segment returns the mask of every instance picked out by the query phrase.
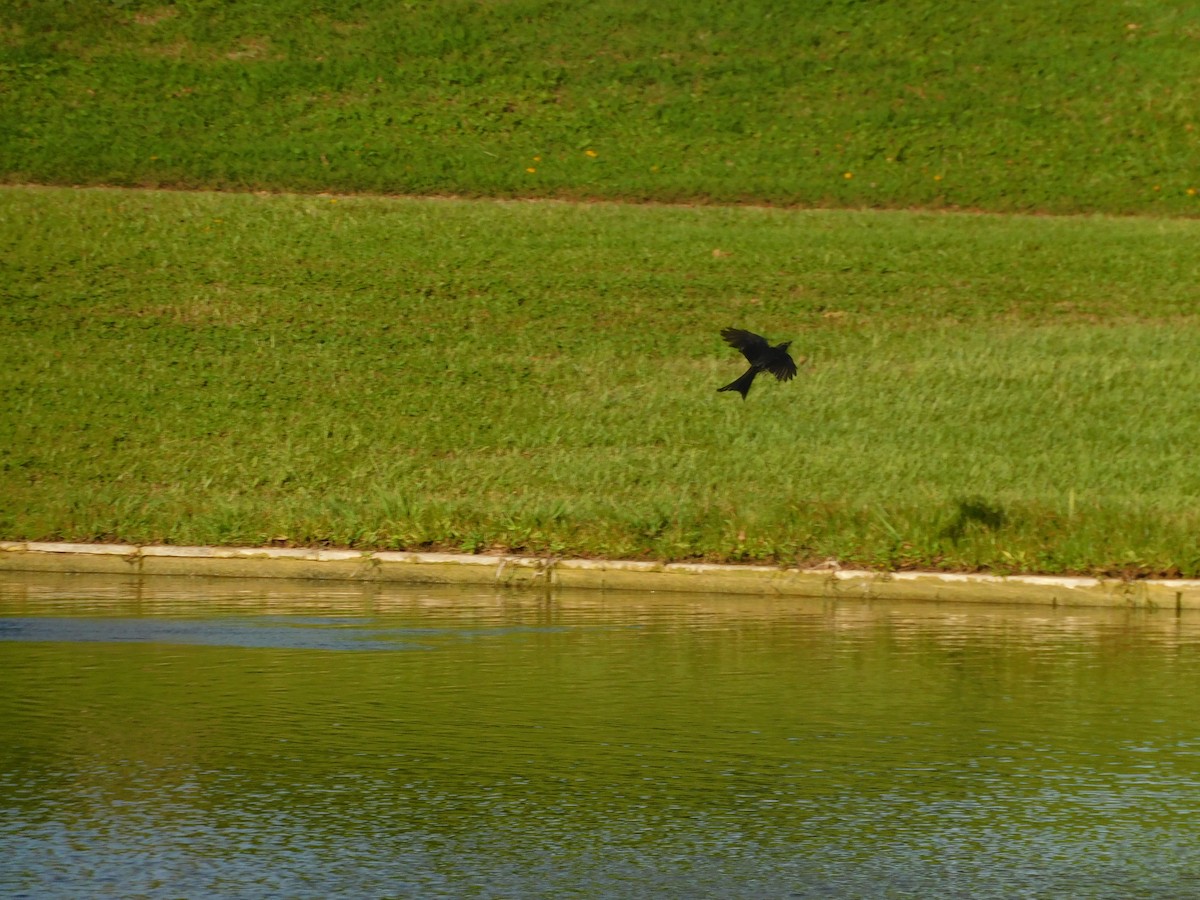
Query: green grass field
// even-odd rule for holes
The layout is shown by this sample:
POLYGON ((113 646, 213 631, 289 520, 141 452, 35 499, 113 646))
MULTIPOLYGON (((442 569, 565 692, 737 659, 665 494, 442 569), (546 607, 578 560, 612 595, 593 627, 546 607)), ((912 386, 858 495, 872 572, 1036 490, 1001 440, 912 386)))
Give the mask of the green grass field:
POLYGON ((1200 6, 1184 1, 1060 3, 907 0, 902 3, 693 2, 656 8, 626 0, 398 3, 189 0, 175 3, 99 0, 29 0, 0 8, 0 179, 12 183, 104 184, 244 189, 758 203, 831 207, 954 207, 1009 211, 1148 213, 1191 216, 1200 212, 1200 6))
POLYGON ((0 8, 0 278, 0 538, 412 548, 1008 571, 1200 576, 1200 469, 1194 463, 1200 389, 1200 7, 1179 1, 1090 3, 693 3, 661 10, 622 1, 405 4, 31 1, 0 8), (714 390, 740 373, 743 361, 717 335, 731 324, 784 340, 808 360, 794 383, 758 383, 746 402, 714 390), (27 184, 196 189, 192 192, 31 187, 27 184))
POLYGON ((20 188, 0 190, 3 302, 0 308, 0 535, 8 538, 259 544, 264 542, 696 559, 1021 571, 1200 575, 1200 469, 1194 462, 1200 390, 1200 221, 1140 218, 1014 216, 20 188), (717 334, 727 324, 758 330, 809 359, 793 383, 758 382, 747 400, 715 391, 745 367, 717 334))

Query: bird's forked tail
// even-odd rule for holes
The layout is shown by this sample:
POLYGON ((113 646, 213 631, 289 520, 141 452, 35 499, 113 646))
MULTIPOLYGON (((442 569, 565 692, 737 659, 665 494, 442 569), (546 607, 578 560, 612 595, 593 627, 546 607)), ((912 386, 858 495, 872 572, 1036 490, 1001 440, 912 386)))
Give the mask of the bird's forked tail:
POLYGON ((718 389, 718 392, 731 391, 737 391, 745 399, 756 376, 757 371, 752 367, 736 380, 718 389))

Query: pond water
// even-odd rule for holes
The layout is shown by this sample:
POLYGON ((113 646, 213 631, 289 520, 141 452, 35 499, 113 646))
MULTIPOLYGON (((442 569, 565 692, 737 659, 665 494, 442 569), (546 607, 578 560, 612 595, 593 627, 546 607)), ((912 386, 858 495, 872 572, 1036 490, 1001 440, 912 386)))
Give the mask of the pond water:
POLYGON ((477 589, 195 580, 2 575, 0 581, 0 894, 7 897, 964 897, 1200 897, 1200 615, 1192 613, 802 601, 635 593, 539 595, 477 589))

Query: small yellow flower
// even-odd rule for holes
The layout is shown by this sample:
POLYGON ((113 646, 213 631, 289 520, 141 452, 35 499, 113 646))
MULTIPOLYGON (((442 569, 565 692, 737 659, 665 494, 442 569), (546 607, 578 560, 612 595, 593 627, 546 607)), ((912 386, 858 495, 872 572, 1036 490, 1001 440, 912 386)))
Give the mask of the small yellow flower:
POLYGON ((933 176, 933 180, 937 181, 941 181, 943 179, 943 175, 939 174, 937 174, 933 176))
POLYGON ((844 173, 843 177, 845 180, 849 180, 853 178, 854 177, 852 172, 848 171, 844 173))
POLYGON ((1153 191, 1158 192, 1161 190, 1161 186, 1157 184, 1153 186, 1153 191))
POLYGON ((525 170, 527 173, 532 174, 536 173, 536 168, 532 167, 527 167, 525 170))
POLYGON ((589 149, 584 152, 588 157, 595 158, 598 152, 592 149, 589 149))
POLYGON ((543 158, 539 155, 533 157, 533 161, 536 162, 540 162, 543 158))
POLYGON ((339 201, 335 198, 331 198, 329 202, 332 204, 335 204, 339 201))
POLYGON ((1187 190, 1187 194, 1190 196, 1195 196, 1197 193, 1197 189, 1193 187, 1189 187, 1187 190))

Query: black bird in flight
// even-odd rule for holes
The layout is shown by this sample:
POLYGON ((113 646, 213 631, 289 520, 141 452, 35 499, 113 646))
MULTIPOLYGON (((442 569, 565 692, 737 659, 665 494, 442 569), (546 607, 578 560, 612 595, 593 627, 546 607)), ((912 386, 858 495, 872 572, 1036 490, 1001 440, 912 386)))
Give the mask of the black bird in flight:
POLYGON ((764 337, 741 329, 726 328, 721 331, 722 338, 731 346, 742 352, 750 364, 750 368, 740 377, 726 386, 719 388, 717 392, 736 391, 745 399, 757 374, 764 371, 773 375, 780 381, 789 381, 797 374, 797 366, 787 351, 791 341, 772 347, 764 337))

